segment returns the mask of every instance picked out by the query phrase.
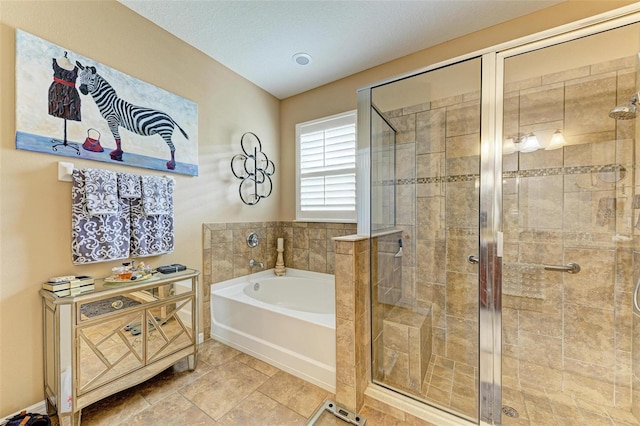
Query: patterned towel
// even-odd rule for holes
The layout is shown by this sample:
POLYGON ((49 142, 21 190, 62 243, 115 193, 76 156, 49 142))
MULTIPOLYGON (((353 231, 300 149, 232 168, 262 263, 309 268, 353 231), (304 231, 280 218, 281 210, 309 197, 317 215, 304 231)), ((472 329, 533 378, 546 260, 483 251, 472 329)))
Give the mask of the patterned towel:
POLYGON ((96 169, 83 169, 84 183, 86 198, 86 204, 87 210, 90 215, 117 215, 119 211, 119 207, 117 189, 117 176, 115 172, 106 170, 96 169))
POLYGON ((93 215, 88 211, 87 194, 85 183, 86 178, 85 174, 86 170, 73 170, 72 200, 72 262, 77 265, 128 258, 130 251, 130 218, 129 205, 118 199, 119 214, 113 214, 93 215))
POLYGON ((118 183, 118 192, 120 198, 139 198, 142 196, 141 185, 141 176, 136 174, 124 173, 117 173, 118 183))
POLYGON ((138 257, 151 256, 170 253, 174 251, 174 220, 173 199, 174 179, 165 177, 142 176, 142 186, 143 194, 142 199, 131 199, 131 257, 138 257))
POLYGON ((173 178, 154 176, 142 176, 142 206, 146 215, 164 215, 173 214, 172 196, 173 192, 173 178))

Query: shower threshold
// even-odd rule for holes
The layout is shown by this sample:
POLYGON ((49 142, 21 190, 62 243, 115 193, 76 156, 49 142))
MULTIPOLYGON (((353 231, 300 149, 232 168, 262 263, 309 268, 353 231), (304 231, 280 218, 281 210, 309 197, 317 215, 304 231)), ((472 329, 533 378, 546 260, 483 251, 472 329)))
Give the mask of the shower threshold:
POLYGON ((318 426, 334 424, 331 420, 335 420, 336 418, 348 424, 359 426, 364 426, 366 423, 366 418, 358 415, 338 405, 332 401, 326 400, 321 407, 318 408, 307 424, 307 426, 312 426, 316 425, 318 426))

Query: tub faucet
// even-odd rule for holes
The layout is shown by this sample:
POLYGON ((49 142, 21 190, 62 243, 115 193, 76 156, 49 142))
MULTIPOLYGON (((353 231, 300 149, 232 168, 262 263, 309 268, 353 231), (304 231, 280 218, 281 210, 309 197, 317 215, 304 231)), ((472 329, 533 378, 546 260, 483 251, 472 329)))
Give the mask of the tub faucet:
POLYGON ((264 269, 264 264, 265 263, 256 261, 252 258, 249 262, 249 266, 251 270, 256 266, 261 267, 259 268, 264 269))

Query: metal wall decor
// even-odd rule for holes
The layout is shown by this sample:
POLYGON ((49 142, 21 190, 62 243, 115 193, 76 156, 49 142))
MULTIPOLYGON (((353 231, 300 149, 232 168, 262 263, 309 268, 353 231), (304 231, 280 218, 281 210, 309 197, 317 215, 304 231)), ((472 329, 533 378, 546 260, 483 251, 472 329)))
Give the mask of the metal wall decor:
POLYGON ((239 187, 239 194, 242 201, 248 205, 256 205, 262 198, 266 198, 272 193, 272 182, 271 177, 275 172, 275 165, 266 155, 262 150, 260 139, 253 132, 247 132, 241 136, 241 146, 243 153, 235 155, 231 161, 231 168, 235 177, 242 180, 239 187))

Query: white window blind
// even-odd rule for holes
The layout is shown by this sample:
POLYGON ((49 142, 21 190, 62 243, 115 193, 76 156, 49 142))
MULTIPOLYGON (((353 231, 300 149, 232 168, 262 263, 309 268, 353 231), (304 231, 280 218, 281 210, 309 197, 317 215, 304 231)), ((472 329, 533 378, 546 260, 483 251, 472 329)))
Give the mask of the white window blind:
POLYGON ((338 220, 353 221, 356 217, 356 117, 355 111, 296 125, 298 161, 297 202, 297 218, 305 220, 338 220))

